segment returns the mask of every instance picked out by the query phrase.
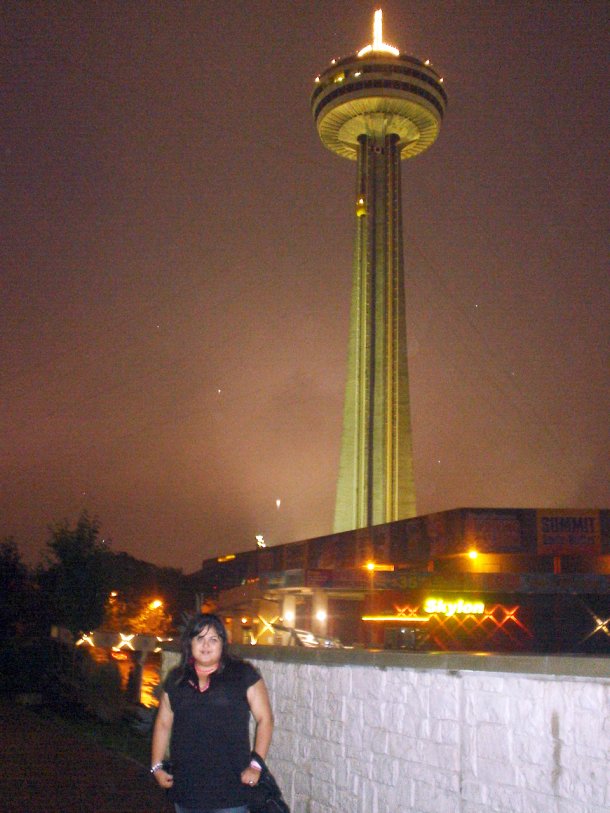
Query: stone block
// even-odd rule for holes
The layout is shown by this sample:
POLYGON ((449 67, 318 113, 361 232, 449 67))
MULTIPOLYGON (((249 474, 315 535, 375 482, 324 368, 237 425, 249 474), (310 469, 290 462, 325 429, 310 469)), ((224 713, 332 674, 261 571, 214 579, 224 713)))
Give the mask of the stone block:
POLYGON ((370 750, 374 756, 379 754, 385 757, 388 755, 388 742, 391 735, 388 731, 382 728, 372 728, 368 730, 366 740, 370 750))
POLYGON ((472 725, 482 722, 502 723, 508 725, 510 721, 509 706, 509 696, 486 692, 478 692, 475 694, 470 694, 466 695, 465 713, 465 722, 472 725))
POLYGON ((435 743, 452 744, 456 745, 460 742, 462 729, 460 724, 457 720, 442 719, 440 720, 431 720, 429 723, 429 730, 428 735, 430 740, 435 743))
POLYGON ((486 759, 479 757, 476 764, 476 775, 479 780, 491 787, 506 785, 514 786, 516 783, 516 770, 514 765, 507 761, 493 760, 486 759))
POLYGON ((476 733, 476 751, 478 756, 485 759, 501 761, 511 759, 511 734, 510 729, 503 725, 492 723, 480 723, 475 727, 476 733))
POLYGON ((386 785, 392 787, 396 785, 398 774, 398 761, 394 759, 390 758, 385 755, 375 754, 372 761, 372 773, 371 777, 376 784, 386 785))

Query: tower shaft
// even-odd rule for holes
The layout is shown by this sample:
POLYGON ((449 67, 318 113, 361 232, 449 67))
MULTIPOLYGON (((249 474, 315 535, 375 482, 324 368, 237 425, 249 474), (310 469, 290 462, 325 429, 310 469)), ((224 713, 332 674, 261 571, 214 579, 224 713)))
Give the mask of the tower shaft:
POLYGON ((357 162, 357 228, 354 257, 346 396, 334 526, 336 532, 387 523, 415 515, 415 501, 407 355, 402 233, 400 161, 414 157, 431 147, 438 135, 448 101, 442 78, 430 64, 384 43, 381 10, 374 12, 373 42, 354 55, 334 60, 316 79, 310 102, 318 133, 324 145, 336 154, 357 162))
POLYGON ((335 532, 389 522, 415 515, 415 505, 406 338, 406 328, 402 238, 400 155, 399 138, 393 134, 385 135, 387 119, 375 116, 368 134, 359 135, 357 151, 357 228, 354 257, 347 378, 340 463, 334 526, 335 532))

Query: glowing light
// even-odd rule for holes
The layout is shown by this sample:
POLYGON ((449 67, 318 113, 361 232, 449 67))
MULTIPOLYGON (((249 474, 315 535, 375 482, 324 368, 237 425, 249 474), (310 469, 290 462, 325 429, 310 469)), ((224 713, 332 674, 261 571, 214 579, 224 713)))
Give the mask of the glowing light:
POLYGON ((276 502, 276 507, 279 511, 281 504, 281 499, 277 498, 275 502, 276 502))
POLYGON ((125 647, 133 651, 135 651, 133 646, 131 642, 135 636, 134 634, 127 634, 119 633, 121 640, 118 645, 112 647, 112 651, 116 652, 120 651, 124 647, 125 647))
POLYGON ((586 610, 587 610, 595 622, 595 626, 593 630, 585 636, 582 640, 585 641, 590 638, 599 633, 603 633, 610 638, 610 616, 604 619, 598 616, 591 608, 584 604, 586 610))
POLYGON ((161 600, 157 599, 149 603, 149 609, 153 610, 161 608, 163 606, 163 602, 161 600))
POLYGON ((260 628, 258 634, 255 634, 254 630, 250 629, 249 633, 250 635, 250 644, 253 645, 257 644, 261 636, 266 632, 270 633, 271 635, 275 635, 275 630, 273 626, 280 619, 279 616, 275 616, 269 621, 259 614, 257 618, 262 628, 260 628))
POLYGON ((273 634, 275 633, 273 626, 279 619, 279 617, 275 616, 270 620, 265 619, 263 616, 259 615, 257 617, 261 623, 264 629, 273 634))
POLYGON ((88 633, 90 634, 82 634, 82 637, 76 642, 76 646, 79 646, 85 643, 89 644, 91 647, 95 647, 95 645, 92 638, 93 632, 88 633))
POLYGON ((236 558, 234 554, 227 554, 229 555, 222 556, 217 558, 217 562, 222 563, 229 561, 230 561, 236 558))
POLYGON ((247 624, 248 622, 248 618, 246 617, 242 617, 241 619, 241 623, 243 624, 247 624))
POLYGON ((454 601, 446 601, 442 599, 432 598, 427 598, 424 604, 424 612, 432 614, 440 614, 449 618, 457 614, 462 615, 483 615, 485 612, 485 606, 483 602, 477 601, 473 602, 469 601, 465 601, 461 598, 454 601))
POLYGON ((477 559, 479 555, 478 551, 477 551, 473 549, 468 552, 468 557, 473 560, 477 559))
POLYGON ((431 65, 430 64, 430 60, 428 59, 426 60, 425 60, 424 64, 427 66, 431 65))
POLYGON ((370 572, 393 572, 395 568, 393 564, 379 564, 372 562, 368 562, 364 567, 370 572))
POLYGON ((292 610, 287 610, 284 614, 284 619, 286 622, 291 623, 295 621, 295 614, 292 610))
POLYGON ((403 624, 414 622, 421 622, 426 623, 430 621, 430 618, 416 615, 412 616, 407 616, 402 614, 394 615, 385 615, 382 614, 378 615, 368 615, 362 616, 362 621, 387 622, 400 622, 403 624))
POLYGON ((317 621, 322 622, 326 620, 327 618, 327 613, 325 610, 321 609, 316 612, 315 617, 317 621))
POLYGON ((266 548, 266 543, 262 534, 257 534, 256 537, 257 546, 260 548, 266 548))
POLYGON ((360 50, 356 56, 361 57, 372 52, 381 52, 390 53, 395 56, 399 55, 398 49, 383 42, 383 18, 382 9, 375 10, 373 28, 373 43, 360 50))
POLYGON ((110 592, 110 596, 111 598, 115 598, 118 596, 118 592, 114 590, 110 592))
MULTIPOLYGON (((517 646, 520 642, 516 627, 529 638, 533 637, 531 631, 516 617, 520 606, 508 607, 497 604, 489 606, 485 605, 484 613, 476 615, 472 613, 447 615, 440 612, 428 615, 427 629, 431 629, 431 639, 440 649, 451 649, 461 638, 465 634, 473 644, 483 646, 485 641, 494 640, 494 636, 503 635, 507 637, 517 646)), ((399 622, 405 626, 410 622, 423 621, 420 615, 424 607, 406 605, 402 607, 394 605, 395 614, 364 616, 365 620, 388 622, 399 622)))
POLYGON ((314 83, 319 83, 320 81, 320 77, 318 76, 316 76, 314 81, 316 82, 314 83))

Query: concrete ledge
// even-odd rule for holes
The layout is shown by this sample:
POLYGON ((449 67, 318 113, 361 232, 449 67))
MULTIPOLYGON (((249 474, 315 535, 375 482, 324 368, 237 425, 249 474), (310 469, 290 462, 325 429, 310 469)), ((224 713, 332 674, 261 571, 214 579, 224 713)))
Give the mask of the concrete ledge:
POLYGON ((231 650, 242 658, 300 664, 314 664, 328 666, 367 666, 381 669, 396 668, 406 668, 427 671, 433 670, 449 672, 469 671, 474 672, 516 673, 522 674, 610 679, 610 657, 598 656, 561 655, 465 653, 459 652, 428 652, 424 653, 353 649, 324 649, 274 646, 253 646, 232 644, 231 650))

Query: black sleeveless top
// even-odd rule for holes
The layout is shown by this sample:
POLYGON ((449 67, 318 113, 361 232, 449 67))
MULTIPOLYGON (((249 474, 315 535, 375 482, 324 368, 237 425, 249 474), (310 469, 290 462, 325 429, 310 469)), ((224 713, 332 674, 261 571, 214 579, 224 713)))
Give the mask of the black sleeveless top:
POLYGON ((169 754, 173 765, 174 784, 169 793, 170 800, 188 808, 211 809, 244 805, 247 800, 247 787, 242 784, 240 774, 249 765, 251 748, 249 734, 250 710, 246 695, 247 689, 261 679, 260 673, 248 662, 232 660, 227 663, 222 672, 211 675, 209 688, 203 693, 190 684, 176 685, 177 675, 175 669, 167 678, 165 687, 174 716, 169 754))

